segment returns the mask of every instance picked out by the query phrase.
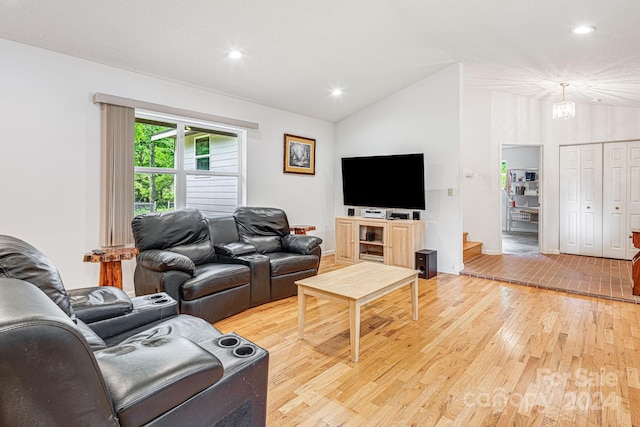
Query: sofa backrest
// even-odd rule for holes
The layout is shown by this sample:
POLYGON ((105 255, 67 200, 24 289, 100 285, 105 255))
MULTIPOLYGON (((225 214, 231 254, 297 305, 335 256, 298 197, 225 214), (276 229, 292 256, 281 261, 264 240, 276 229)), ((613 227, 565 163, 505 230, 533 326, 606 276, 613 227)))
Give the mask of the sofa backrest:
POLYGON ((210 239, 214 245, 221 244, 231 243, 240 241, 236 222, 233 216, 210 216, 206 218, 208 224, 210 239))
POLYGON ((40 251, 31 245, 17 238, 0 234, 0 277, 24 280, 36 286, 61 308, 65 314, 75 321, 75 315, 59 272, 51 260, 40 251))
POLYGON ((135 217, 132 222, 132 229, 136 246, 140 252, 151 249, 166 250, 182 254, 188 257, 197 265, 204 263, 211 262, 215 259, 215 250, 209 238, 208 224, 202 214, 196 209, 188 208, 168 212, 144 214, 135 217))
POLYGON ((33 285, 21 280, 0 278, 0 347, 3 351, 0 371, 0 425, 13 426, 41 425, 78 426, 118 426, 111 397, 92 351, 72 320, 40 290, 33 285))
POLYGON ((282 251, 282 246, 281 239, 290 233, 288 221, 286 214, 282 209, 262 207, 252 207, 244 206, 236 208, 233 214, 236 222, 240 239, 255 246, 258 252, 262 253, 277 252, 282 251))

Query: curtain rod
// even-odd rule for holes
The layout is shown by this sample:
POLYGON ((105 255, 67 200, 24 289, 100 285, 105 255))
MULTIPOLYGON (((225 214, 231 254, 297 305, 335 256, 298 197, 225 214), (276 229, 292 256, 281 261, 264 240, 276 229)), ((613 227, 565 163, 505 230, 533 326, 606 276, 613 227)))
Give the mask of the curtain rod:
POLYGON ((168 106, 160 104, 153 103, 101 93, 95 93, 93 96, 93 103, 98 103, 116 105, 120 106, 146 110, 179 116, 187 118, 203 120, 223 124, 254 130, 259 129, 259 124, 252 122, 225 117, 178 108, 168 106))

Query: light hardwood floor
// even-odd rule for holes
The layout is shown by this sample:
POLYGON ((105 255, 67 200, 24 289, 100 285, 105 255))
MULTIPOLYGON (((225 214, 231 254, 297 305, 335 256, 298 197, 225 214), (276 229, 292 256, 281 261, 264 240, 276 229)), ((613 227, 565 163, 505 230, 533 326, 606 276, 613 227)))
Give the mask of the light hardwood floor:
MULTIPOLYGON (((350 362, 348 311, 344 305, 309 298, 305 339, 297 339, 297 299, 293 297, 254 308, 215 324, 223 332, 234 331, 268 350, 270 355, 267 425, 272 426, 294 425, 323 426, 381 426, 430 425, 501 426, 519 425, 548 426, 621 426, 640 425, 640 353, 640 305, 578 296, 468 277, 440 274, 435 278, 419 282, 419 321, 412 321, 410 299, 406 289, 400 289, 371 303, 362 310, 360 362, 350 362)), ((330 257, 324 257, 320 272, 339 268, 330 257)))

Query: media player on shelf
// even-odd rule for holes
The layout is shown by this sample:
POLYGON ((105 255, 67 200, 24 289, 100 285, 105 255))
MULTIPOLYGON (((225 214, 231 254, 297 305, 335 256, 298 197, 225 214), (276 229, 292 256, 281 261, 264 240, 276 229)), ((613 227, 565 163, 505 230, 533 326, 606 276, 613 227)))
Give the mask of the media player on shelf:
POLYGON ((409 218, 409 214, 407 213, 391 213, 390 218, 391 219, 399 219, 408 220, 409 218))
POLYGON ((365 218, 369 218, 386 219, 387 217, 387 210, 385 209, 361 209, 361 216, 365 218))

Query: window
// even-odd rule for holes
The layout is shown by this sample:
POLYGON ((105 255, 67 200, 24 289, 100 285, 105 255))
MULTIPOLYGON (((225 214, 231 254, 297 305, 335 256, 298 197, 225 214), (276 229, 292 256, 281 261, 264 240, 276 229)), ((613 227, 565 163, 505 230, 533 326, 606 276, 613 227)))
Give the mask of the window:
POLYGON ((101 123, 101 181, 100 245, 105 247, 120 246, 134 243, 130 225, 134 214, 193 206, 200 209, 206 214, 225 214, 233 211, 237 205, 246 204, 246 157, 247 131, 260 129, 258 123, 241 120, 101 93, 94 93, 93 102, 100 105, 101 123), (209 136, 209 168, 202 161, 199 170, 196 164, 193 138, 209 136))
POLYGON ((209 137, 202 138, 195 138, 195 148, 196 170, 209 170, 209 162, 210 148, 209 137))
POLYGON ((246 138, 245 131, 240 129, 222 128, 214 124, 160 116, 152 113, 136 111, 135 129, 134 182, 134 214, 138 214, 171 210, 184 207, 192 207, 201 210, 205 215, 226 214, 231 213, 239 205, 244 203, 242 161, 243 146, 246 138))

